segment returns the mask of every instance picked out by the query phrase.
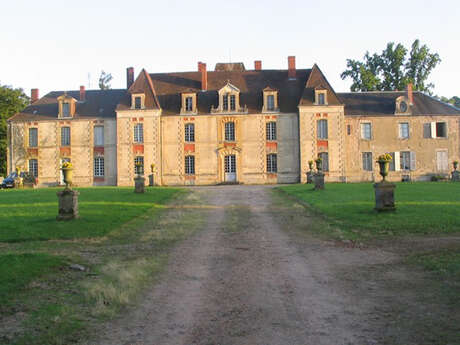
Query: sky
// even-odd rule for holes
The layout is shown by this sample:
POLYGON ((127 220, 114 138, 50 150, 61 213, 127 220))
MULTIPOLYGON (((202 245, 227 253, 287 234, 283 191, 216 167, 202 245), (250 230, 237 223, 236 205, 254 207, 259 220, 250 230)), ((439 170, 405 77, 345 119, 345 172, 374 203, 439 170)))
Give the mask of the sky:
POLYGON ((340 75, 346 68, 346 58, 361 59, 366 51, 380 53, 388 42, 401 43, 408 48, 416 38, 440 55, 442 62, 434 69, 428 81, 435 83, 434 94, 447 97, 460 96, 460 0, 416 1, 410 0, 362 1, 278 0, 254 1, 250 0, 180 1, 176 0, 160 1, 151 0, 121 1, 115 0, 33 1, 2 1, 0 8, 0 84, 23 88, 29 96, 31 88, 40 88, 40 97, 52 90, 78 90, 80 85, 93 89, 98 87, 98 79, 102 70, 112 74, 112 88, 124 88, 126 84, 126 67, 134 66, 136 76, 144 67, 149 73, 188 71, 196 71, 198 61, 206 62, 209 70, 213 70, 217 62, 243 62, 247 69, 254 69, 254 60, 262 60, 262 69, 287 69, 287 56, 295 55, 297 68, 311 68, 316 62, 337 92, 349 91, 351 80, 341 80, 340 75))

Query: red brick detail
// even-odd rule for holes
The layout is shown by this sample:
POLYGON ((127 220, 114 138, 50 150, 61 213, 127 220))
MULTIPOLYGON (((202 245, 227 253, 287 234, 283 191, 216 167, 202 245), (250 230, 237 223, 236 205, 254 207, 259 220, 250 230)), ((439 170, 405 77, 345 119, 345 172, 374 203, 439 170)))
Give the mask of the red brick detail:
POLYGON ((142 144, 136 144, 134 145, 133 146, 133 153, 136 154, 142 153, 143 155, 144 151, 144 145, 142 144))
POLYGON ((66 124, 70 125, 72 123, 70 121, 66 121, 66 124))
POLYGON ((274 115, 273 114, 272 119, 277 119, 277 117, 278 116, 274 115))
POLYGON ((224 147, 236 147, 236 143, 232 142, 224 142, 224 147))
POLYGON ((103 156, 104 152, 104 147, 94 147, 94 154, 102 154, 103 156))
POLYGON ((265 119, 270 119, 270 116, 265 116, 265 119))
POLYGON ((188 144, 184 144, 184 151, 187 152, 195 152, 195 144, 191 143, 186 143, 188 144))
POLYGON ((60 156, 63 157, 67 157, 71 155, 71 148, 69 147, 60 147, 60 156))
POLYGON ((105 178, 103 177, 94 177, 93 181, 96 182, 104 182, 105 180, 105 178))
POLYGON ((319 147, 328 148, 328 141, 326 140, 317 140, 317 145, 318 149, 319 147))
POLYGON ((324 112, 323 117, 327 117, 326 118, 329 116, 327 115, 329 114, 325 113, 324 112))
POLYGON ((267 178, 272 179, 276 179, 277 177, 277 173, 267 173, 267 178))
POLYGON ((318 113, 317 112, 316 117, 321 117, 321 115, 322 114, 318 113))
POLYGON ((138 121, 144 121, 144 118, 142 117, 138 119, 140 120, 138 121))
POLYGON ((194 121, 195 119, 196 118, 192 117, 191 116, 190 121, 194 121))
POLYGON ((195 180, 196 179, 195 175, 185 175, 185 180, 195 180))
POLYGON ((27 152, 30 157, 34 157, 38 156, 38 148, 29 148, 28 147, 27 152))
POLYGON ((93 123, 96 124, 99 122, 97 120, 93 120, 93 123))
POLYGON ((266 147, 272 149, 276 150, 277 148, 277 142, 269 141, 266 142, 266 147))
POLYGON ((132 118, 133 123, 134 122, 137 121, 137 118, 132 118))
POLYGON ((34 122, 34 126, 35 124, 37 127, 38 123, 39 122, 34 122))

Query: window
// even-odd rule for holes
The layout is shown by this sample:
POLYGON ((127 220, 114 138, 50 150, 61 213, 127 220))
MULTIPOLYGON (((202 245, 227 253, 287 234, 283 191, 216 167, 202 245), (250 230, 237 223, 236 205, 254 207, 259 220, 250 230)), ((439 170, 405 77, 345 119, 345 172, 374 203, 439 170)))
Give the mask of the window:
POLYGON ((135 174, 143 174, 144 170, 144 157, 142 156, 136 156, 134 160, 134 168, 135 174))
POLYGON ((195 141, 195 137, 194 132, 195 132, 194 128, 194 124, 189 123, 191 124, 185 124, 185 141, 188 142, 193 142, 195 141))
POLYGON ((186 111, 190 112, 193 111, 193 98, 191 97, 186 97, 185 101, 185 105, 186 111))
POLYGON ((223 102, 222 109, 225 111, 229 110, 228 109, 228 97, 229 95, 227 94, 225 95, 223 95, 223 102))
POLYGON ((230 95, 230 110, 235 111, 236 109, 236 96, 234 95, 230 95))
POLYGON ((61 127, 61 146, 70 146, 71 141, 70 132, 70 127, 61 127))
POLYGON ((318 139, 328 139, 328 125, 327 120, 322 119, 317 121, 317 135, 318 139))
POLYGON ((447 126, 446 122, 430 122, 432 123, 428 123, 424 124, 423 129, 423 137, 426 138, 447 138, 447 126))
POLYGON ((372 152, 363 152, 362 154, 363 170, 366 171, 373 171, 372 152))
POLYGON ((135 109, 141 109, 142 107, 142 98, 140 97, 135 97, 135 109))
POLYGON ((318 96, 318 104, 320 105, 324 105, 325 103, 325 97, 324 93, 319 93, 318 96))
POLYGON ((274 111, 275 109, 275 99, 274 95, 268 95, 267 98, 267 110, 270 111, 274 111))
POLYGON ((104 146, 104 127, 102 126, 95 126, 94 129, 94 146, 104 146))
POLYGON ((351 125, 347 125, 347 135, 351 135, 351 125))
POLYGON ((134 142, 139 143, 143 143, 143 124, 141 123, 139 123, 134 126, 134 142))
POLYGON ((447 136, 447 127, 445 122, 436 122, 436 138, 446 138, 447 136))
POLYGON ((185 174, 190 175, 194 175, 195 173, 195 157, 193 156, 186 156, 185 159, 185 174))
POLYGON ((94 176, 97 177, 104 177, 105 173, 104 162, 104 157, 99 156, 94 158, 94 176))
POLYGON ((30 128, 29 131, 29 147, 37 147, 38 145, 38 129, 36 128, 30 128))
POLYGON ((276 122, 267 122, 266 125, 266 140, 269 141, 276 141, 277 139, 277 133, 276 126, 276 122))
POLYGON ((402 139, 408 139, 409 137, 409 124, 407 123, 400 123, 399 126, 399 138, 402 139))
POLYGON ((395 152, 390 152, 392 153, 388 153, 390 154, 392 159, 389 163, 389 171, 395 171, 396 169, 396 161, 395 156, 396 158, 395 152))
POLYGON ((318 157, 322 159, 322 170, 325 171, 329 171, 329 165, 328 154, 327 152, 323 152, 318 154, 318 157))
POLYGON ((30 159, 29 162, 29 174, 33 176, 34 177, 38 177, 38 160, 36 159, 30 159))
POLYGON ((226 122, 225 125, 225 141, 235 141, 235 131, 234 122, 226 122))
POLYGON ((362 139, 371 140, 372 138, 372 128, 371 123, 362 123, 361 126, 361 131, 362 139))
POLYGON ((70 103, 64 102, 62 105, 62 116, 65 117, 70 117, 70 103))
POLYGON ((404 152, 400 152, 400 169, 403 170, 410 170, 410 152, 408 151, 402 151, 404 152))
POLYGON ((277 154, 268 154, 267 157, 267 172, 270 173, 276 173, 277 171, 277 154))

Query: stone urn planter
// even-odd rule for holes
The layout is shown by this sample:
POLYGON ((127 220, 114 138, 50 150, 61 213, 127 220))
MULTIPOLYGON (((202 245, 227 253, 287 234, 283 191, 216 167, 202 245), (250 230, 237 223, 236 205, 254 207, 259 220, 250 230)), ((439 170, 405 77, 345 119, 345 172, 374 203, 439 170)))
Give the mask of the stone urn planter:
POLYGON ((306 172, 307 182, 305 183, 309 184, 313 183, 313 178, 314 174, 313 169, 313 164, 314 164, 313 160, 309 160, 311 161, 308 161, 308 165, 310 170, 306 172))
POLYGON ((454 171, 456 171, 458 167, 459 162, 457 161, 453 161, 453 165, 454 171))
POLYGON ((58 200, 58 213, 57 220, 70 220, 74 219, 79 218, 78 207, 78 198, 79 192, 71 189, 72 182, 73 178, 73 165, 69 162, 64 162, 61 168, 66 186, 64 190, 57 192, 58 200))
POLYGON ((135 184, 135 188, 134 192, 137 193, 144 193, 145 191, 145 179, 143 176, 144 171, 143 166, 142 164, 138 164, 136 165, 137 169, 137 175, 134 179, 135 184))
POLYGON ((62 168, 64 182, 66 185, 66 189, 71 189, 71 187, 73 179, 73 168, 62 168))
POLYGON ((386 211, 393 211, 396 209, 394 199, 394 192, 396 185, 385 180, 388 174, 389 168, 389 164, 392 159, 391 155, 387 154, 378 156, 377 162, 379 165, 379 172, 382 177, 382 181, 374 184, 375 196, 375 210, 379 212, 386 211))
POLYGON ((453 163, 454 171, 452 171, 451 176, 451 181, 454 182, 460 182, 460 171, 457 170, 458 166, 458 161, 454 161, 453 163))
POLYGON ((316 167, 318 173, 322 171, 322 160, 321 158, 317 158, 315 161, 316 167))
POLYGON ((386 176, 388 176, 389 168, 389 161, 377 161, 377 162, 379 165, 379 172, 382 177, 382 181, 386 181, 386 176))

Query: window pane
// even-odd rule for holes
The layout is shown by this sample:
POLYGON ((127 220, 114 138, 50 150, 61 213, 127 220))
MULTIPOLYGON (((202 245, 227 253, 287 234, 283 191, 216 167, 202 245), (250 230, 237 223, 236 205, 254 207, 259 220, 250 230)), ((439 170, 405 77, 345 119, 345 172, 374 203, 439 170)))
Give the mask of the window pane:
POLYGON ((185 159, 185 173, 189 175, 194 175, 195 173, 195 157, 193 156, 186 156, 185 159))
POLYGON ((68 103, 63 103, 62 105, 62 109, 63 117, 70 117, 70 104, 68 103))
POLYGON ((362 155, 363 166, 363 170, 368 171, 372 171, 373 166, 372 161, 372 153, 370 152, 363 152, 362 155))
POLYGON ((33 176, 34 177, 38 177, 38 161, 36 159, 33 159, 29 160, 29 174, 33 176))
POLYGON ((391 171, 395 171, 395 154, 394 152, 390 152, 392 153, 388 153, 391 155, 392 159, 389 164, 389 170, 391 171))
POLYGON ((235 140, 234 123, 232 122, 229 122, 225 123, 225 140, 228 141, 233 141, 235 140))
POLYGON ((327 139, 328 137, 328 127, 327 120, 318 120, 317 125, 317 135, 319 139, 327 139))
POLYGON ((325 104, 325 97, 323 93, 319 93, 318 96, 318 104, 325 104))
POLYGON ((327 152, 321 152, 323 153, 319 153, 318 156, 319 157, 322 159, 322 170, 325 171, 329 171, 329 167, 328 154, 327 152))
POLYGON ((135 109, 141 109, 141 97, 135 97, 135 109))
POLYGON ((267 155, 267 172, 270 173, 276 173, 277 171, 277 155, 275 154, 271 154, 267 155))
POLYGON ((400 169, 403 170, 410 170, 410 152, 408 151, 402 151, 404 152, 400 152, 400 169))
POLYGON ((192 111, 193 109, 193 101, 192 97, 186 97, 185 104, 186 102, 186 111, 192 111))
POLYGON ((195 141, 194 132, 194 124, 186 124, 185 127, 185 141, 188 142, 193 142, 195 141))
POLYGON ((143 124, 136 124, 134 127, 134 142, 141 143, 143 143, 143 124))
POLYGON ((104 157, 95 157, 94 160, 94 176, 97 177, 103 177, 105 174, 104 161, 104 157))
POLYGON ((446 123, 444 122, 437 122, 436 125, 436 137, 440 137, 444 138, 447 137, 446 123))
POLYGON ((38 145, 38 129, 36 128, 30 128, 29 131, 29 147, 37 147, 38 145))
POLYGON ((70 127, 62 127, 61 130, 61 146, 70 146, 70 127))
POLYGON ((400 128, 400 138, 405 139, 409 138, 409 124, 407 123, 401 123, 399 124, 400 128))
POLYGON ((136 174, 143 174, 144 170, 144 157, 142 156, 137 156, 136 158, 135 156, 134 163, 135 167, 134 168, 136 174))
POLYGON ((268 122, 266 125, 266 140, 271 141, 273 141, 277 139, 276 130, 276 122, 268 122))
POLYGON ((95 126, 94 129, 94 146, 104 146, 104 127, 102 126, 95 126))
POLYGON ((228 95, 223 95, 223 110, 228 110, 228 95))
POLYGON ((235 95, 231 95, 230 98, 230 108, 232 111, 236 110, 236 99, 235 95))
POLYGON ((361 123, 362 133, 362 138, 370 140, 372 135, 371 130, 371 124, 369 123, 363 123, 362 125, 361 123))
POLYGON ((272 111, 273 111, 275 107, 274 100, 274 95, 268 95, 267 98, 267 110, 272 111))

